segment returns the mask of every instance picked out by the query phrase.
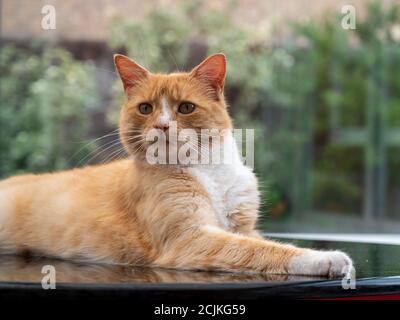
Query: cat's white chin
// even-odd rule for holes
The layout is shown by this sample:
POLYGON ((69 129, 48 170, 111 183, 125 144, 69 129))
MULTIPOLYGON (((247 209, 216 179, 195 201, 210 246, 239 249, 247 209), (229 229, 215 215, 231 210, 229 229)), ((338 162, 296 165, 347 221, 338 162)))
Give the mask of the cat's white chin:
POLYGON ((328 276, 332 278, 341 277, 349 273, 353 265, 352 260, 344 253, 340 251, 327 251, 307 250, 302 254, 291 258, 288 265, 288 274, 299 275, 328 276))

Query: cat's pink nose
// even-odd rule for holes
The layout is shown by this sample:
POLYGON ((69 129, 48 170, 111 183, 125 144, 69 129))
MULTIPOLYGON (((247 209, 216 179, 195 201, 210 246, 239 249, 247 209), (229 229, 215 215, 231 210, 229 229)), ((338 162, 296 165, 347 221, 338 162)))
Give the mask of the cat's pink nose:
POLYGON ((167 131, 169 129, 169 125, 167 124, 155 124, 154 127, 156 129, 161 129, 159 130, 167 131))

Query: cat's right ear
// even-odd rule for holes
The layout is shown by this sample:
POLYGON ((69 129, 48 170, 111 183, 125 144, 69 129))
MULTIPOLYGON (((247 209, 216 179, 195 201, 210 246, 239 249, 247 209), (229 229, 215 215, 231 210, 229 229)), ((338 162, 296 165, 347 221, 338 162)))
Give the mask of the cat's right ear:
POLYGON ((142 81, 148 77, 150 73, 146 69, 135 62, 129 58, 123 55, 119 54, 114 54, 114 63, 117 71, 122 81, 124 88, 126 94, 128 94, 128 90, 133 87, 137 85, 142 81))

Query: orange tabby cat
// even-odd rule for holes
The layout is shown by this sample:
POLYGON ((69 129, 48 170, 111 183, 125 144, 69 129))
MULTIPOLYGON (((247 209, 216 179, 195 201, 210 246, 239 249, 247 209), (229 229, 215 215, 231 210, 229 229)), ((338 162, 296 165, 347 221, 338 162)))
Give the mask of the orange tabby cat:
MULTIPOLYGON (((232 127, 223 94, 226 66, 225 55, 215 54, 204 61, 189 73, 153 74, 123 55, 114 55, 114 63, 123 83, 127 99, 121 110, 120 125, 120 137, 126 150, 132 157, 128 159, 95 166, 54 173, 13 177, 0 182, 0 252, 15 253, 26 250, 60 258, 111 263, 156 266, 181 269, 216 270, 243 272, 248 271, 281 274, 324 275, 339 276, 344 268, 351 266, 352 262, 346 254, 336 251, 316 251, 265 240, 255 230, 259 200, 256 177, 249 168, 243 165, 235 147, 230 148, 235 160, 229 164, 190 165, 174 164, 150 164, 146 159, 146 151, 151 144, 143 138, 153 128, 166 132, 172 121, 176 121, 178 131, 188 128, 197 130, 211 128, 222 130, 232 127)), ((232 135, 228 129, 222 135, 220 147, 232 140, 232 135)))

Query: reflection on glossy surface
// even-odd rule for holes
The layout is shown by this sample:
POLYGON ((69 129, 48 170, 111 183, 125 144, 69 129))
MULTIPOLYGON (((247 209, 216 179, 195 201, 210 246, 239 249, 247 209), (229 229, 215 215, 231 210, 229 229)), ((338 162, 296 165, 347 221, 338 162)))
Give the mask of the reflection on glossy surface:
POLYGON ((287 281, 315 280, 319 278, 298 277, 279 275, 247 274, 216 272, 188 271, 153 268, 97 264, 85 264, 77 263, 61 260, 33 257, 13 256, 0 256, 0 281, 19 282, 40 282, 44 274, 41 273, 42 267, 46 265, 53 265, 56 271, 56 281, 60 283, 220 283, 274 281, 287 281))
MULTIPOLYGON (((315 277, 308 277, 277 275, 247 274, 215 272, 183 271, 155 268, 77 263, 61 260, 34 257, 14 256, 0 256, 0 282, 33 282, 40 283, 44 274, 41 273, 43 265, 53 265, 56 270, 56 282, 61 283, 179 283, 243 283, 271 281, 277 282, 292 281, 312 281, 322 279, 315 277)), ((400 275, 400 246, 345 243, 338 242, 334 243, 322 241, 291 241, 298 245, 327 250, 338 249, 348 252, 355 262, 357 278, 366 277, 376 277, 400 275)))

